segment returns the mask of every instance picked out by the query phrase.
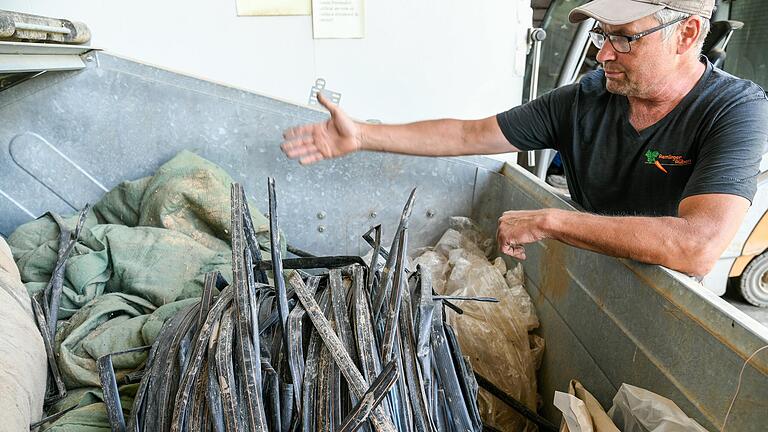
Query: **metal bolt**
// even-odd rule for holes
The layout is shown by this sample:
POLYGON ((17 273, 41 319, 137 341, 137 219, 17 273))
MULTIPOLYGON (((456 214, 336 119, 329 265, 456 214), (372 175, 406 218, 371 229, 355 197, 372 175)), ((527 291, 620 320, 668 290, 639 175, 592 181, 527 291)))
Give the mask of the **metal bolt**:
POLYGON ((85 57, 86 61, 91 62, 92 62, 96 59, 95 58, 92 54, 90 54, 85 57))
POLYGON ((317 213, 316 217, 319 219, 325 219, 326 215, 327 214, 323 211, 321 211, 317 213))
POLYGON ((317 232, 323 233, 325 230, 326 229, 324 225, 319 225, 317 229, 319 231, 317 232))
POLYGON ((377 213, 378 212, 372 211, 369 215, 372 219, 376 218, 378 216, 377 213))
POLYGON ((436 211, 432 209, 428 209, 426 214, 428 218, 432 218, 433 217, 436 215, 436 211))

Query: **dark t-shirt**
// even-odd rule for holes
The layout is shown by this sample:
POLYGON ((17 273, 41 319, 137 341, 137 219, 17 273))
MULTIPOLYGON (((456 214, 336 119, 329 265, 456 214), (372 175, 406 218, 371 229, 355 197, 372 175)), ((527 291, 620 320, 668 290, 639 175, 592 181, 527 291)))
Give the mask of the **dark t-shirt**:
POLYGON ((497 119, 503 133, 512 145, 523 151, 551 148, 560 151, 572 199, 588 211, 608 215, 676 216, 679 203, 684 197, 710 193, 733 194, 752 200, 756 192, 756 178, 768 138, 768 97, 759 86, 715 68, 708 61, 706 71, 696 85, 671 112, 655 124, 638 133, 628 120, 628 98, 606 91, 603 71, 593 71, 578 83, 556 89, 531 102, 497 115, 497 119))

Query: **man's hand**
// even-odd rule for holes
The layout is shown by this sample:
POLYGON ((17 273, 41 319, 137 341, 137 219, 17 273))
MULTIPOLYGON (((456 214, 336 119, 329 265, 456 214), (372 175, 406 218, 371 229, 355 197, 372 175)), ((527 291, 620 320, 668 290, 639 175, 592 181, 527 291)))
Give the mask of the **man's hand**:
POLYGON ((684 198, 679 205, 678 216, 607 216, 551 208, 531 211, 506 211, 499 220, 497 239, 501 252, 519 259, 526 259, 523 245, 545 239, 554 239, 573 246, 612 256, 631 259, 648 264, 659 264, 690 275, 703 276, 710 271, 733 238, 748 210, 750 201, 740 196, 725 194, 702 194, 684 198))
POLYGON ((318 101, 331 113, 331 118, 325 122, 300 126, 288 129, 283 134, 284 140, 280 147, 289 158, 296 159, 304 166, 325 159, 336 158, 361 149, 362 145, 361 128, 337 106, 333 104, 320 94, 318 94, 318 101))
POLYGON ((551 209, 542 209, 540 210, 506 211, 499 219, 499 224, 497 232, 497 241, 501 252, 521 260, 526 259, 524 245, 542 240, 547 238, 544 229, 544 225, 547 219, 548 213, 551 209))

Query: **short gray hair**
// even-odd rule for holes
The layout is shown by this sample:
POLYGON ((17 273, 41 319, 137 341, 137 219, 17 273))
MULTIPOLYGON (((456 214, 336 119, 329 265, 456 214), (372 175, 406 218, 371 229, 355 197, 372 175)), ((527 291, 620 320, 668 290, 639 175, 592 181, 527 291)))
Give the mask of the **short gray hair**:
MULTIPOLYGON (((665 8, 657 12, 653 15, 660 25, 667 24, 676 20, 684 20, 692 15, 665 8)), ((701 16, 701 28, 700 34, 695 44, 699 53, 702 51, 703 44, 710 29, 710 20, 701 16)), ((678 25, 682 24, 682 21, 676 25, 665 28, 661 30, 663 40, 667 40, 675 31, 678 25)))

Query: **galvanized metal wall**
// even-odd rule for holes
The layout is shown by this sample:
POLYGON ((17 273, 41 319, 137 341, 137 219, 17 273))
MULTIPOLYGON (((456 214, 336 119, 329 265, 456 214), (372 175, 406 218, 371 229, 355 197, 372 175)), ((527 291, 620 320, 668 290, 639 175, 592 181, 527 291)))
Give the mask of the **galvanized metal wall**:
MULTIPOLYGON (((758 349, 768 344, 768 329, 691 279, 678 276, 664 268, 606 256, 566 246, 555 240, 526 246, 526 288, 534 300, 541 322, 540 331, 547 343, 539 384, 545 401, 552 401, 554 390, 564 391, 570 379, 579 379, 608 409, 612 404, 611 399, 623 382, 648 389, 672 400, 709 430, 719 430, 737 385, 739 372, 745 360, 758 349)), ((488 230, 493 229, 499 214, 507 209, 572 208, 566 202, 551 193, 528 173, 508 166, 506 177, 488 172, 482 192, 476 193, 475 212, 488 230)), ((768 417, 768 354, 767 349, 756 356, 745 370, 738 398, 728 421, 727 431, 763 431, 768 417)), ((554 408, 548 404, 544 412, 549 418, 556 415, 554 408)))

